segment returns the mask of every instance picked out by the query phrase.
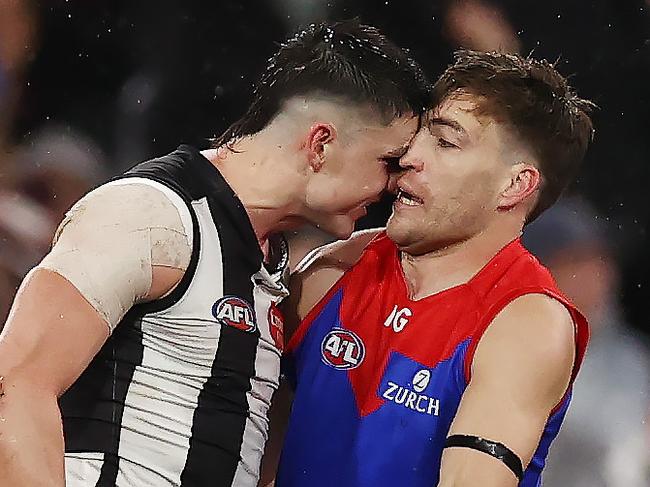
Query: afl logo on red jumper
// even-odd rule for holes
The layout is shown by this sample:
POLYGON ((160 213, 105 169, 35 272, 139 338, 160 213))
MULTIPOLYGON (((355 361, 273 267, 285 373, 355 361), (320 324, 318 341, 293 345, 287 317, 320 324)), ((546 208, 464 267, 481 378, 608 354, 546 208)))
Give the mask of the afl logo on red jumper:
POLYGON ((278 350, 283 351, 284 339, 284 320, 282 314, 274 302, 272 302, 269 308, 268 314, 268 318, 269 328, 270 334, 278 350))
POLYGON ((254 313, 251 306, 244 300, 235 296, 225 296, 213 304, 212 311, 213 316, 221 323, 238 329, 247 332, 251 333, 255 331, 257 327, 255 320, 254 313))
POLYGON ((333 328, 324 338, 321 345, 321 352, 323 362, 336 369, 345 370, 356 368, 361 364, 365 356, 365 348, 363 343, 359 337, 352 331, 341 328, 333 328))

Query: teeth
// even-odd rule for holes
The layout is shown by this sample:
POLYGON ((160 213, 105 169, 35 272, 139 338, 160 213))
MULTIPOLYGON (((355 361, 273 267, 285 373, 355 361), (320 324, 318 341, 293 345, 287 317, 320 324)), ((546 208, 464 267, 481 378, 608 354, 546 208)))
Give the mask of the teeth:
POLYGON ((421 204, 421 202, 418 198, 413 197, 401 189, 398 194, 398 200, 402 203, 409 206, 417 206, 421 204))

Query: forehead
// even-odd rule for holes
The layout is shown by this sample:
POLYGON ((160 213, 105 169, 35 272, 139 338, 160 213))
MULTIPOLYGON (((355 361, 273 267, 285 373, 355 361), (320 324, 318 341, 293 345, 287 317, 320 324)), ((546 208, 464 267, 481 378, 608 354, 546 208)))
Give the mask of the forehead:
POLYGON ((470 135, 477 135, 496 122, 490 117, 485 115, 481 115, 479 111, 479 102, 481 101, 474 96, 466 94, 457 94, 444 99, 435 107, 427 113, 427 125, 446 125, 445 122, 449 122, 450 128, 462 129, 470 135))
POLYGON ((353 131, 355 138, 361 136, 361 140, 384 147, 389 146, 407 146, 419 127, 419 118, 411 113, 394 119, 387 124, 377 121, 374 123, 359 123, 353 131))
MULTIPOLYGON (((481 98, 470 94, 462 93, 457 93, 444 99, 435 107, 426 114, 427 120, 422 124, 432 131, 451 130, 475 147, 484 147, 490 145, 502 150, 508 150, 521 149, 516 128, 484 112, 481 108, 481 98)), ((448 132, 443 132, 445 136, 448 132)))

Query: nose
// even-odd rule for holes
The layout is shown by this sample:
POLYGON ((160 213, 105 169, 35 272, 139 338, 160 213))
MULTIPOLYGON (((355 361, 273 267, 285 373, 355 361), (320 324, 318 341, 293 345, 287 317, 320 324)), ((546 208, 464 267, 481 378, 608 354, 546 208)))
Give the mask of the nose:
POLYGON ((424 164, 421 158, 417 154, 412 152, 409 150, 400 160, 399 166, 404 170, 413 170, 416 172, 422 171, 424 164))

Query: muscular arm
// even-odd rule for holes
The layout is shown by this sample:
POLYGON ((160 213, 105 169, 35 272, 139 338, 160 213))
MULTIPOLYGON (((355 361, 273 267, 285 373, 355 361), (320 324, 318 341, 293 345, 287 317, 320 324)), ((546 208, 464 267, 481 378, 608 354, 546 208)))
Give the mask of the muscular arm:
MULTIPOLYGON (((105 278, 111 278, 111 286, 138 287, 133 290, 134 302, 156 299, 172 289, 183 275, 183 269, 155 265, 150 268, 150 279, 143 288, 132 281, 137 275, 122 269, 139 263, 131 261, 134 248, 110 244, 120 240, 120 224, 129 219, 127 214, 119 222, 101 214, 107 209, 96 208, 97 201, 91 198, 82 200, 82 210, 61 230, 46 268, 44 264, 31 271, 22 283, 0 339, 0 373, 3 390, 0 399, 0 484, 22 486, 64 486, 63 453, 64 447, 58 397, 75 381, 107 339, 111 330, 122 316, 105 310, 119 308, 105 303, 107 308, 103 309, 101 304, 113 297, 99 290, 103 285, 90 264, 85 275, 67 278, 52 269, 58 261, 54 257, 62 244, 73 253, 82 267, 85 258, 98 259, 104 256, 105 278), (97 234, 82 239, 76 229, 83 228, 89 223, 93 224, 97 234), (70 280, 80 279, 76 287, 70 280)), ((64 259, 62 270, 68 265, 64 259)))
MULTIPOLYGON (((471 380, 464 394, 449 435, 460 434, 476 436, 502 443, 519 456, 525 469, 538 445, 543 429, 551 411, 564 395, 570 381, 575 353, 574 326, 568 311, 558 302, 542 295, 527 295, 515 300, 496 317, 480 341, 474 357, 471 380)), ((515 487, 518 480, 505 464, 485 453, 465 448, 445 448, 442 459, 439 487, 515 487)))

